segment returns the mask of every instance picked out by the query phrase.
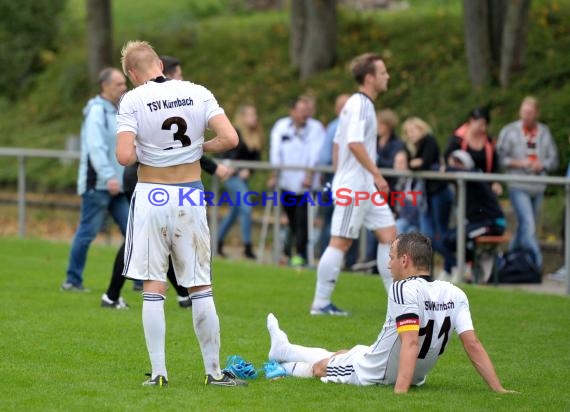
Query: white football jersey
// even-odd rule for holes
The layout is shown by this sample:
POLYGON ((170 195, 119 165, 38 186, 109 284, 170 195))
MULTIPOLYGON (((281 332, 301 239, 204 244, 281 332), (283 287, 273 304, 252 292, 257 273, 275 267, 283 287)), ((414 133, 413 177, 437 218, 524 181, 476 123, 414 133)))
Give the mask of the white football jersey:
POLYGON ((439 281, 423 277, 413 277, 392 283, 389 293, 387 318, 376 342, 354 363, 354 368, 359 380, 363 385, 378 384, 394 384, 397 379, 401 341, 398 337, 399 332, 419 330, 419 352, 412 383, 414 385, 422 384, 429 372, 444 352, 453 329, 458 334, 473 329, 468 300, 464 292, 449 282, 439 281))
POLYGON ((207 128, 209 120, 216 115, 224 113, 211 92, 205 87, 186 81, 159 79, 147 82, 126 93, 121 100, 117 116, 117 133, 127 131, 136 133, 136 150, 138 161, 142 164, 158 167, 163 167, 194 162, 200 159, 203 153, 204 132, 207 128))
POLYGON ((348 144, 352 142, 359 142, 363 143, 372 161, 376 164, 377 150, 377 122, 375 108, 372 100, 365 93, 357 92, 349 98, 340 113, 338 127, 333 141, 338 145, 338 155, 337 166, 332 185, 333 193, 340 189, 348 188, 354 191, 365 190, 374 191, 373 177, 358 161, 349 149, 348 144))

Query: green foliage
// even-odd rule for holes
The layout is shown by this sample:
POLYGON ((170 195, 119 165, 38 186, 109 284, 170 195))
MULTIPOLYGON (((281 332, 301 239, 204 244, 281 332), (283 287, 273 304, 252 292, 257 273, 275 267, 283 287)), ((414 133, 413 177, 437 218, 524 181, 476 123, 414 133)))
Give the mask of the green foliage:
MULTIPOLYGON (((232 15, 231 10, 241 10, 243 4, 238 0, 171 1, 166 8, 162 2, 140 0, 135 8, 128 0, 115 0, 113 4, 115 31, 115 54, 118 66, 120 46, 128 39, 140 38, 151 41, 160 53, 176 55, 183 61, 185 78, 210 87, 230 117, 241 102, 250 101, 257 105, 267 134, 277 118, 288 114, 287 102, 299 93, 313 92, 318 98, 318 117, 325 123, 334 117, 333 103, 337 94, 354 90, 355 86, 346 69, 351 57, 374 49, 384 56, 391 76, 389 91, 378 98, 377 107, 393 107, 401 117, 418 116, 430 122, 442 147, 453 130, 474 105, 492 104, 491 133, 496 136, 503 125, 516 119, 519 102, 527 94, 537 95, 542 104, 542 120, 550 126, 561 153, 561 175, 570 157, 567 141, 570 131, 565 113, 570 104, 570 55, 563 50, 570 50, 570 1, 534 0, 530 16, 527 66, 524 71, 513 75, 511 88, 504 90, 493 84, 477 91, 470 86, 465 59, 461 6, 452 0, 413 1, 410 10, 361 13, 342 8, 339 15, 338 59, 335 67, 302 83, 289 64, 289 16, 281 11, 232 15)), ((0 145, 63 148, 67 136, 78 132, 81 121, 81 109, 91 94, 87 84, 83 0, 70 0, 62 30, 65 35, 46 70, 36 78, 34 89, 18 103, 0 103, 0 145)), ((31 183, 42 180, 42 185, 75 187, 74 173, 54 174, 39 168, 30 177, 31 183)), ((254 188, 260 188, 262 177, 257 175, 254 188)), ((11 173, 2 175, 4 180, 11 180, 11 173)))
POLYGON ((59 15, 65 4, 65 0, 38 1, 34 0, 20 0, 16 1, 0 1, 0 47, 0 65, 3 69, 0 75, 0 94, 13 99, 18 97, 30 80, 30 76, 39 70, 53 58, 54 40, 57 34, 59 15))
MULTIPOLYGON (((141 295, 131 290, 131 282, 126 282, 122 295, 132 308, 126 312, 99 308, 100 297, 106 288, 117 247, 92 246, 85 271, 85 282, 93 291, 88 294, 61 293, 58 288, 63 279, 70 245, 36 240, 0 239, 0 258, 3 274, 0 278, 0 300, 5 304, 0 312, 2 365, 0 411, 154 411, 158 410, 231 411, 376 411, 380 410, 463 411, 561 411, 570 409, 567 386, 570 379, 567 323, 570 301, 567 297, 532 294, 489 287, 465 287, 477 333, 488 352, 505 387, 519 391, 517 395, 497 395, 491 392, 469 362, 456 336, 451 336, 449 345, 422 388, 413 388, 407 396, 394 396, 392 387, 364 387, 324 384, 315 379, 287 378, 272 382, 259 377, 246 388, 212 388, 203 386, 203 365, 192 327, 191 311, 179 309, 171 287, 165 302, 167 363, 170 383, 168 390, 142 387, 149 364, 141 324, 141 295)), ((247 262, 213 260, 216 305, 221 325, 221 361, 237 353, 259 368, 266 359, 270 344, 265 325, 266 313, 274 312, 292 342, 335 350, 374 342, 385 318, 386 295, 378 277, 342 274, 335 293, 335 302, 352 312, 351 317, 315 317, 308 314, 314 288, 314 272, 258 265, 247 262)))

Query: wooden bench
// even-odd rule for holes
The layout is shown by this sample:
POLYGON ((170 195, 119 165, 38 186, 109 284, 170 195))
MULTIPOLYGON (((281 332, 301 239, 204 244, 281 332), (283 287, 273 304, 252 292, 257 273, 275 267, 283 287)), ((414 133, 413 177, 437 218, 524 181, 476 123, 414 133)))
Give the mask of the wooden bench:
POLYGON ((511 238, 510 234, 506 232, 502 235, 485 235, 477 237, 474 240, 475 246, 473 268, 474 279, 475 283, 486 283, 492 275, 495 286, 499 283, 498 272, 498 267, 497 263, 501 246, 509 243, 511 238), (483 258, 485 254, 489 255, 489 259, 485 262, 483 258), (482 275, 480 280, 478 274, 480 273, 482 275))

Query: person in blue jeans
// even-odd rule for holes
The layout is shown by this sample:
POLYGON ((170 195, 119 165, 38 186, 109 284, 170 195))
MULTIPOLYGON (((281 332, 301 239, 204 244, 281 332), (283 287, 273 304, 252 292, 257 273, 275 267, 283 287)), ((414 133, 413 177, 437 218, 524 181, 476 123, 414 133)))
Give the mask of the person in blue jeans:
POLYGON ((107 213, 111 215, 120 228, 121 232, 125 235, 128 217, 128 202, 122 191, 123 168, 118 162, 115 155, 116 135, 116 121, 117 105, 126 89, 126 79, 119 70, 112 68, 104 68, 99 75, 100 94, 91 99, 83 110, 84 120, 81 130, 81 153, 78 177, 78 193, 81 197, 81 213, 80 222, 74 237, 70 253, 66 279, 61 286, 61 291, 87 291, 83 284, 83 273, 90 245, 101 228, 107 213))
MULTIPOLYGON (((453 196, 447 182, 438 180, 425 180, 425 187, 427 207, 420 215, 420 231, 432 240, 434 249, 444 257, 444 271, 449 274, 452 269, 454 261, 453 257, 445 246, 444 237, 448 230, 449 224, 449 218, 452 210, 453 196)), ((432 134, 430 126, 420 118, 413 117, 406 120, 402 125, 404 139, 411 154, 409 168, 415 171, 422 171, 439 170, 441 163, 439 147, 436 140, 432 134)))
MULTIPOLYGON (((249 168, 231 169, 231 176, 223 183, 232 202, 227 215, 221 221, 218 236, 218 254, 224 258, 223 244, 228 233, 235 220, 239 217, 245 257, 249 259, 257 259, 252 249, 251 224, 252 206, 243 201, 244 194, 249 191, 248 180, 252 173, 249 168)), ((234 121, 234 126, 238 134, 239 142, 236 148, 220 156, 225 159, 249 161, 259 161, 263 143, 263 132, 260 124, 255 106, 247 104, 238 107, 234 121)))
MULTIPOLYGON (((539 110, 538 101, 533 97, 528 96, 523 100, 519 112, 520 120, 510 123, 501 130, 497 144, 497 150, 501 163, 507 174, 523 176, 543 175, 558 168, 558 154, 557 149, 549 129, 546 125, 538 122, 539 110)), ((508 184, 509 197, 517 218, 517 227, 509 247, 510 251, 520 249, 526 250, 530 252, 537 267, 541 269, 543 263, 542 256, 537 237, 536 223, 543 199, 546 185, 521 181, 508 184)))

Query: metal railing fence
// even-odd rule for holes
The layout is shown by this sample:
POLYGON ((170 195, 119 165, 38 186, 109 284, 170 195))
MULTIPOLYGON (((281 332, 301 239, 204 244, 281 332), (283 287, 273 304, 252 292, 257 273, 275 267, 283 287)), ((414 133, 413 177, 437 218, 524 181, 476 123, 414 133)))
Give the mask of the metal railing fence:
MULTIPOLYGON (((520 176, 508 174, 457 172, 445 173, 433 171, 412 172, 408 171, 397 171, 390 169, 381 169, 384 176, 407 176, 435 180, 442 180, 456 183, 457 191, 456 225, 457 229, 457 268, 460 274, 465 272, 465 225, 461 223, 466 221, 465 215, 466 205, 466 182, 473 181, 480 181, 508 183, 516 182, 535 183, 561 186, 565 187, 565 224, 564 258, 567 275, 567 293, 570 294, 570 178, 546 176, 520 176)), ((18 232, 20 237, 25 237, 26 215, 26 158, 79 159, 81 153, 74 151, 67 151, 13 148, 0 148, 0 157, 16 157, 18 161, 18 232)), ((228 161, 226 165, 236 168, 246 168, 263 171, 298 170, 310 170, 316 172, 332 172, 332 167, 317 167, 310 169, 292 166, 274 166, 267 162, 243 161, 228 161)), ((273 262, 278 263, 281 256, 281 247, 279 238, 281 207, 273 207, 273 262)), ((217 253, 217 231, 219 218, 217 207, 212 207, 210 223, 212 237, 213 253, 217 253)), ((210 191, 214 193, 215 199, 219 199, 220 181, 214 177, 210 191)), ((280 190, 275 188, 278 194, 280 199, 280 190)))

